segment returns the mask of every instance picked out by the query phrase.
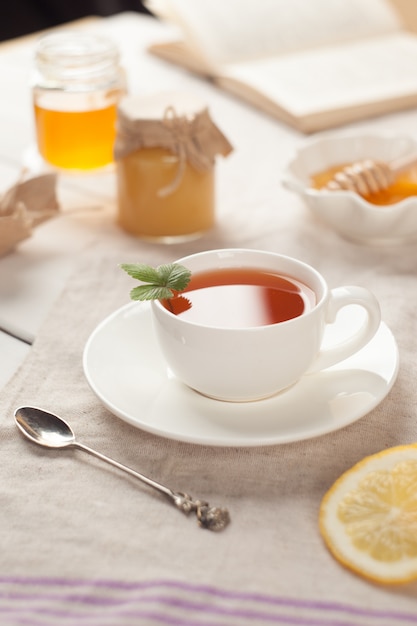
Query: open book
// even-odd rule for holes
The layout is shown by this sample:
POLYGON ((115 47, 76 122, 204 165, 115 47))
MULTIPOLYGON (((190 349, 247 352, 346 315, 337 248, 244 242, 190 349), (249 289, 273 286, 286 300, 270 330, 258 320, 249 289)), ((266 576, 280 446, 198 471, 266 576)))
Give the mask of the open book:
POLYGON ((389 0, 146 0, 146 6, 157 16, 177 26, 182 40, 163 42, 151 46, 150 51, 157 56, 211 79, 214 83, 305 133, 313 132, 367 117, 407 108, 417 105, 417 35, 407 32, 389 0))

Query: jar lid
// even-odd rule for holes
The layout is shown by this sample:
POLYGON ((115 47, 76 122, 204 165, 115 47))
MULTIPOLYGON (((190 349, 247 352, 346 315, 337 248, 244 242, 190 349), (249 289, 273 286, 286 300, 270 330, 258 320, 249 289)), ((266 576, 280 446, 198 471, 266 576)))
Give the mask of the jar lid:
POLYGON ((35 65, 44 77, 50 80, 65 80, 69 81, 86 80, 95 80, 101 78, 118 67, 120 57, 118 48, 113 41, 103 36, 77 31, 66 30, 68 31, 57 31, 41 37, 38 41, 35 51, 35 65))
POLYGON ((205 170, 212 167, 216 154, 228 155, 232 150, 232 146, 210 117, 208 110, 201 100, 190 94, 177 92, 166 92, 144 97, 139 96, 125 97, 119 104, 118 108, 116 140, 114 150, 116 160, 122 158, 139 149, 153 147, 163 147, 185 158, 195 167, 200 170, 205 170))
POLYGON ((116 141, 114 147, 114 156, 116 161, 144 148, 160 147, 168 150, 179 157, 179 165, 177 175, 172 184, 162 193, 167 194, 175 190, 181 180, 186 161, 198 171, 207 171, 213 167, 216 155, 221 154, 226 157, 232 150, 232 146, 210 117, 207 107, 196 97, 187 93, 168 92, 145 97, 126 97, 118 106, 116 141))

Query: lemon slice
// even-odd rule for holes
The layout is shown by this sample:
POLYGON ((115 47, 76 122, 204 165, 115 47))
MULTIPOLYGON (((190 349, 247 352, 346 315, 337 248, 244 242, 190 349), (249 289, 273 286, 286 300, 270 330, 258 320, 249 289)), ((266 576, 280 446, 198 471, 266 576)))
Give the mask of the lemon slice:
POLYGON ((344 565, 362 576, 380 583, 405 583, 417 578, 417 445, 405 445, 391 448, 364 459, 347 471, 336 481, 323 498, 320 509, 319 522, 321 533, 327 546, 335 558, 344 565))

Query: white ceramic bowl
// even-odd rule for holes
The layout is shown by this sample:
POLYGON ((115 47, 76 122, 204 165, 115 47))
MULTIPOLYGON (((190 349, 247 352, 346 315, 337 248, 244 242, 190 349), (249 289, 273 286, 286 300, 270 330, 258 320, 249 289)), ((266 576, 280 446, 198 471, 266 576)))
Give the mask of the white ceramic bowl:
POLYGON ((417 239, 417 196, 408 198, 392 205, 378 206, 371 204, 357 194, 349 191, 334 191, 316 190, 310 187, 310 176, 338 164, 369 158, 390 161, 410 153, 417 153, 417 141, 410 137, 382 135, 346 135, 332 134, 313 139, 300 148, 288 165, 282 180, 285 187, 299 194, 309 207, 315 216, 346 238, 362 243, 385 244, 403 243, 417 239))

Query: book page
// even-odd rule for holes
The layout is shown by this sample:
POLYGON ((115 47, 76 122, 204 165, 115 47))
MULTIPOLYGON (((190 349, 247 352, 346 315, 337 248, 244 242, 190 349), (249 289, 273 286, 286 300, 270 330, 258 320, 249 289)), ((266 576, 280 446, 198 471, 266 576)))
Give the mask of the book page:
POLYGON ((279 105, 297 118, 317 113, 417 94, 417 36, 405 32, 354 43, 285 56, 275 60, 269 59, 228 66, 221 75, 243 83, 279 105))
POLYGON ((156 14, 178 25, 189 48, 195 51, 214 67, 224 64, 290 53, 298 50, 374 36, 401 29, 400 21, 391 4, 384 0, 147 0, 146 6, 156 14))

